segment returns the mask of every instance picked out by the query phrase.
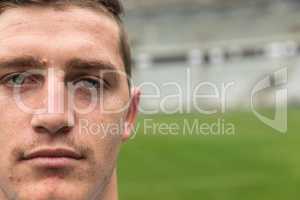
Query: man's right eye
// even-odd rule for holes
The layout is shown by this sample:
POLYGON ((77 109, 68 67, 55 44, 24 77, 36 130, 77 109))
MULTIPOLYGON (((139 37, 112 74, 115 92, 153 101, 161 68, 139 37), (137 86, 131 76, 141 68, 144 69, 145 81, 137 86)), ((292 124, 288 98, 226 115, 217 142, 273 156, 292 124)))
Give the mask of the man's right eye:
POLYGON ((1 78, 0 82, 1 84, 6 86, 7 87, 13 88, 22 87, 32 86, 38 84, 40 84, 40 82, 36 76, 25 72, 22 73, 15 73, 7 75, 2 78, 1 78))

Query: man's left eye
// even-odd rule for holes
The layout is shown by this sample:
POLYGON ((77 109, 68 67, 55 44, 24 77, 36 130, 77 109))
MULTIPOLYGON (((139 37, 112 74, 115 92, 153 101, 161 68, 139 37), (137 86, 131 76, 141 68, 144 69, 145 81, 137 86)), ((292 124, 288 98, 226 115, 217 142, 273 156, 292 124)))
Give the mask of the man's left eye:
POLYGON ((74 83, 77 87, 90 89, 94 88, 98 89, 105 86, 105 82, 101 79, 97 78, 83 78, 81 79, 74 82, 76 83, 74 83))

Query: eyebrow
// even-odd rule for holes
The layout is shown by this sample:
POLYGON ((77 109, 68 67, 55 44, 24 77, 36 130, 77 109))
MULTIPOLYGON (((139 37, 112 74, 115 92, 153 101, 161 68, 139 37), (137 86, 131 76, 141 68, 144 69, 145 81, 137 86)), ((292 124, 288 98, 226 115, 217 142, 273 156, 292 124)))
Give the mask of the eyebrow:
POLYGON ((6 60, 0 60, 0 69, 5 68, 42 68, 44 65, 40 60, 32 56, 20 56, 22 57, 18 57, 6 60))
MULTIPOLYGON (((105 62, 101 60, 90 60, 78 58, 74 58, 69 61, 65 64, 66 68, 67 71, 71 72, 75 70, 89 71, 90 70, 100 70, 100 69, 104 70, 117 71, 117 68, 112 64, 108 62, 105 62)), ((0 68, 40 68, 45 67, 45 64, 43 63, 37 58, 33 56, 22 56, 14 58, 5 60, 6 59, 0 60, 0 68)))
POLYGON ((89 71, 94 70, 104 70, 113 71, 117 71, 117 67, 112 64, 111 63, 100 60, 89 60, 77 58, 74 58, 66 63, 66 70, 69 72, 71 72, 75 70, 89 71))

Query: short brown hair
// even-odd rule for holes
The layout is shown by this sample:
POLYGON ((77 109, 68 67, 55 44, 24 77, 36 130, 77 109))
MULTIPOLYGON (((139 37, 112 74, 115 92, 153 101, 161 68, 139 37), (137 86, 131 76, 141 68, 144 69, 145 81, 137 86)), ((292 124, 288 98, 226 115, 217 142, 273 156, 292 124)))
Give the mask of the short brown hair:
POLYGON ((51 6, 59 8, 64 6, 71 5, 76 5, 80 7, 85 7, 93 9, 99 9, 104 12, 111 16, 117 23, 119 25, 120 31, 119 37, 120 39, 119 45, 120 53, 122 57, 125 69, 127 76, 131 77, 131 56, 129 44, 127 37, 126 31, 125 31, 121 17, 124 11, 121 2, 118 0, 0 0, 0 14, 10 7, 14 7, 31 5, 44 6, 51 6))

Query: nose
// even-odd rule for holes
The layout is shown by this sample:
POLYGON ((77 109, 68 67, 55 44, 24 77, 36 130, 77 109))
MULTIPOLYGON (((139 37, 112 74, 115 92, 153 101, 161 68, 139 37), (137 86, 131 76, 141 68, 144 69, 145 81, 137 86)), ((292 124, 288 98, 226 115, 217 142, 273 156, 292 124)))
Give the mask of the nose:
POLYGON ((40 133, 56 134, 61 133, 65 133, 69 132, 73 129, 74 125, 74 113, 72 109, 67 104, 67 93, 63 79, 62 75, 53 71, 48 71, 48 75, 47 80, 45 84, 45 90, 47 94, 43 100, 43 104, 46 108, 44 113, 37 113, 32 116, 31 125, 35 132, 40 133))
POLYGON ((35 132, 40 133, 57 134, 62 133, 67 133, 71 131, 73 129, 74 125, 74 121, 72 115, 71 115, 67 113, 44 113, 42 114, 38 114, 33 117, 32 120, 31 124, 35 132))

